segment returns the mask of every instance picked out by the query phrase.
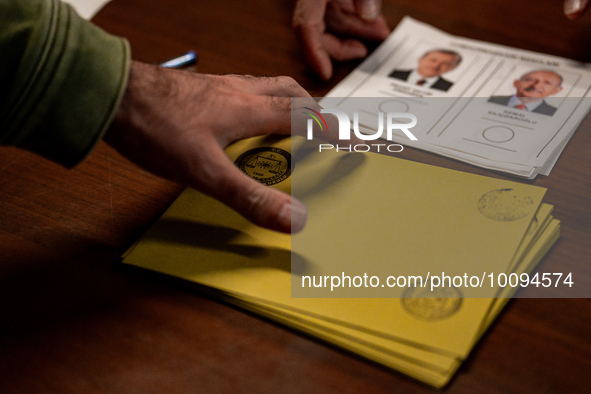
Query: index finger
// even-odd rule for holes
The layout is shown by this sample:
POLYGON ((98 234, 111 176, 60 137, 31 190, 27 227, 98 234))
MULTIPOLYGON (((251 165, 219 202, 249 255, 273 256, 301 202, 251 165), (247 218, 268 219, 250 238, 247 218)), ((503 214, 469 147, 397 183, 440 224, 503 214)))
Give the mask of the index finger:
POLYGON ((238 89, 244 92, 257 95, 264 95, 280 97, 311 97, 309 93, 291 77, 284 76, 272 77, 258 77, 247 75, 231 74, 229 75, 220 76, 217 78, 225 78, 232 88, 238 89))
POLYGON ((322 36, 325 30, 325 26, 324 17, 326 12, 327 0, 300 0, 296 5, 292 23, 296 36, 304 49, 304 53, 308 61, 314 69, 323 79, 328 80, 332 74, 332 65, 330 57, 325 49, 322 40, 322 36))

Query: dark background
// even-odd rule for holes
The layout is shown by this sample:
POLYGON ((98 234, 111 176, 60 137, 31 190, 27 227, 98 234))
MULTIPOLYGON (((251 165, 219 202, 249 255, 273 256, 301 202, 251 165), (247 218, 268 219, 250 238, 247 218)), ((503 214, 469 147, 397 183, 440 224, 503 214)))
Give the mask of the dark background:
MULTIPOLYGON (((71 172, 28 153, 10 148, 0 148, 0 393, 162 393, 233 392, 288 393, 429 392, 433 391, 399 374, 156 277, 121 269, 119 256, 132 244, 179 194, 183 187, 153 176, 135 167, 102 142, 86 161, 71 172)), ((315 78, 301 53, 290 26, 294 2, 263 0, 168 0, 113 0, 92 20, 109 32, 129 38, 134 60, 160 62, 194 49, 200 54, 199 72, 219 74, 290 75, 316 96, 323 95, 359 63, 351 62, 336 65, 334 78, 328 83, 315 78)), ((587 299, 513 299, 469 357, 445 391, 452 393, 579 393, 591 391, 591 302, 587 299)), ((455 35, 566 57, 585 62, 591 61, 591 13, 575 23, 563 16, 561 0, 440 0, 422 1, 400 0, 384 2, 384 14, 393 28, 406 14, 455 35)), ((550 176, 529 182, 549 189, 544 200, 555 206, 554 216, 562 221, 562 237, 545 258, 543 264, 560 264, 567 269, 591 263, 591 121, 588 116, 565 150, 550 176)), ((500 175, 408 148, 401 157, 488 176, 500 175)), ((591 278, 580 275, 573 280, 589 287, 591 278)))

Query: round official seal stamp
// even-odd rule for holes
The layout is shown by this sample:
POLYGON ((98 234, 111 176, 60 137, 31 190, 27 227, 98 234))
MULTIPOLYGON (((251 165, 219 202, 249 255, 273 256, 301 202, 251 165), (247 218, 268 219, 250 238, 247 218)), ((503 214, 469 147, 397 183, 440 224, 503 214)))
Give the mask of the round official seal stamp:
POLYGON ((518 194, 514 189, 509 188, 507 189, 499 189, 488 192, 481 197, 478 203, 478 209, 483 215, 491 219, 501 221, 514 221, 528 216, 534 207, 534 203, 531 197, 518 194))
POLYGON ((261 147, 249 150, 240 155, 234 162, 241 170, 252 178, 266 185, 272 185, 280 183, 288 178, 293 170, 293 165, 290 153, 282 149, 273 147, 261 147))
POLYGON ((416 287, 408 287, 405 291, 401 300, 404 309, 411 315, 419 319, 431 321, 442 320, 455 314, 461 308, 462 302, 462 296, 460 292, 457 288, 439 288, 432 291, 428 288, 416 287))

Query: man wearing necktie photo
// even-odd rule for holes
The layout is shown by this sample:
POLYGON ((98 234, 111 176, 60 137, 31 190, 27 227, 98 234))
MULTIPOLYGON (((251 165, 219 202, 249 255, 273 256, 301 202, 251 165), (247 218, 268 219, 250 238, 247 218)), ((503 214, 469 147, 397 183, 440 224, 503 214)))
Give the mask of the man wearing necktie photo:
POLYGON ((448 91, 454 83, 441 77, 441 75, 454 69, 461 63, 462 57, 457 52, 445 49, 435 49, 427 52, 419 59, 417 68, 413 70, 394 70, 388 76, 405 81, 410 84, 443 91, 448 91))
POLYGON ((533 70, 523 75, 517 80, 513 84, 516 89, 515 95, 509 96, 492 96, 488 101, 492 103, 503 105, 513 108, 530 112, 552 116, 555 112, 557 108, 547 103, 544 98, 562 91, 562 76, 553 71, 547 70, 533 70))

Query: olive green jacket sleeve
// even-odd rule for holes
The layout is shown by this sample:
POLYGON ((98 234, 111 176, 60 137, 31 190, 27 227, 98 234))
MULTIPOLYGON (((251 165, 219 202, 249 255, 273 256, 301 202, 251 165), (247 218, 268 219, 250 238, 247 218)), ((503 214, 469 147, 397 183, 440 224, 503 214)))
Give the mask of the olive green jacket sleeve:
POLYGON ((89 153, 105 132, 123 96, 127 81, 130 59, 128 43, 124 39, 112 36, 78 16, 70 6, 57 0, 0 0, 0 144, 20 147, 34 152, 69 167, 78 163, 89 153))

